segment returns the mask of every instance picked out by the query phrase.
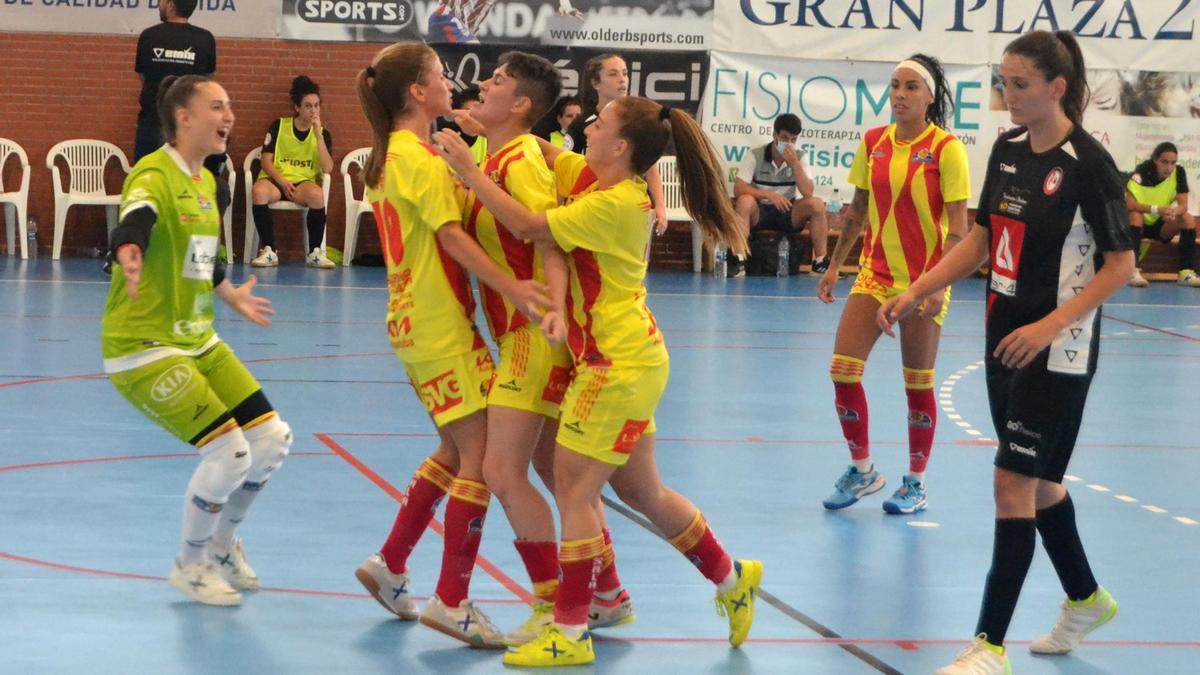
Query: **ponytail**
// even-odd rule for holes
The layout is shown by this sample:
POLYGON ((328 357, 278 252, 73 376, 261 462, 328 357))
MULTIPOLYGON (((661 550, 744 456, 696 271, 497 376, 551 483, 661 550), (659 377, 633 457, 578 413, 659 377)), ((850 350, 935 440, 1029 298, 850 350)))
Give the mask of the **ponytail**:
POLYGON ((646 173, 661 157, 669 141, 673 140, 676 148, 676 163, 684 206, 709 240, 724 241, 736 255, 746 254, 746 233, 741 230, 727 194, 727 190, 717 153, 698 123, 686 111, 665 107, 649 99, 638 97, 625 97, 613 102, 620 125, 619 136, 630 144, 632 170, 639 175, 646 173))
POLYGON ((396 43, 379 51, 371 65, 357 74, 355 84, 360 104, 372 130, 372 150, 363 169, 363 177, 365 185, 377 188, 381 186, 389 138, 396 120, 404 115, 408 100, 408 93, 410 85, 425 82, 437 54, 427 45, 416 43, 396 43))
POLYGON ((1086 77, 1086 65, 1081 48, 1074 34, 1069 31, 1056 31, 1054 35, 1066 49, 1070 56, 1072 75, 1067 78, 1067 90, 1062 101, 1064 112, 1069 119, 1078 127, 1082 127, 1083 113, 1090 96, 1090 90, 1086 77))

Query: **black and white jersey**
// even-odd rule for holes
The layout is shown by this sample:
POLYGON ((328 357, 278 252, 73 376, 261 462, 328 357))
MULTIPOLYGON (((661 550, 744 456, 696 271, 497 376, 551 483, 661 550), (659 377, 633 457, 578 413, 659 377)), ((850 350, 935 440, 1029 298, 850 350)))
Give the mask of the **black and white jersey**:
MULTIPOLYGON (((1102 264, 1104 252, 1130 250, 1134 246, 1126 209, 1123 182, 1109 153, 1087 132, 1076 127, 1057 148, 1041 153, 1033 153, 1026 128, 1019 127, 1002 134, 992 148, 976 221, 989 229, 991 273, 987 304, 987 354, 992 354, 999 342, 1013 330, 1041 319, 1078 294, 1091 281, 1102 264)), ((1054 338, 1046 358, 1046 370, 1063 374, 1092 375, 1098 350, 1100 308, 1087 313, 1054 338)))

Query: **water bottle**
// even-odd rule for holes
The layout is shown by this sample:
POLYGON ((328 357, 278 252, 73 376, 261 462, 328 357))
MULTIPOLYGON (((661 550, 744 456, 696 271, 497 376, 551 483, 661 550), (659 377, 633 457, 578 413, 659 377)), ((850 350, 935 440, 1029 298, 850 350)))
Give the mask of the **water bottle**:
POLYGON ((37 259, 37 221, 33 216, 29 216, 27 222, 27 243, 28 259, 37 259))
POLYGON ((714 251, 713 277, 717 279, 725 279, 728 274, 728 251, 725 245, 719 244, 714 251))
POLYGON ((785 234, 781 234, 778 245, 778 258, 776 274, 777 277, 785 277, 789 276, 790 246, 789 237, 785 234))

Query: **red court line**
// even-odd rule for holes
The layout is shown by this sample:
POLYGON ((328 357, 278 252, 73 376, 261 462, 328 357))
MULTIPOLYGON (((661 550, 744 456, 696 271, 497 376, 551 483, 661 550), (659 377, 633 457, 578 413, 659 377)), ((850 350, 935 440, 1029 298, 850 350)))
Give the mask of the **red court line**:
MULTIPOLYGON (((318 433, 314 436, 399 503, 404 504, 405 494, 398 489, 328 435, 323 433, 318 433)), ((513 594, 527 604, 533 604, 534 598, 527 590, 480 554, 476 559, 476 564, 513 594)), ((435 518, 431 520, 430 527, 440 536, 444 537, 444 526, 435 518)))
MULTIPOLYGON (((966 645, 967 641, 960 639, 889 639, 885 638, 869 639, 835 638, 749 638, 746 643, 785 645, 876 646, 892 646, 909 651, 917 650, 921 647, 950 646, 966 645)), ((724 644, 728 642, 728 638, 718 637, 707 638, 703 637, 608 637, 592 633, 593 639, 602 642, 648 644, 724 644)), ((1083 645, 1102 647, 1184 648, 1200 648, 1200 641, 1083 641, 1083 645)), ((1032 640, 1013 640, 1006 639, 1005 644, 1024 645, 1030 644, 1032 640)))
POLYGON ((1193 342, 1200 342, 1200 338, 1195 337, 1145 324, 1112 316, 1104 313, 1103 318, 1129 325, 1163 334, 1193 342))
MULTIPOLYGON (((195 458, 197 453, 190 453, 179 453, 121 456, 64 460, 5 466, 0 466, 0 473, 30 469, 112 462, 173 458, 195 458)), ((335 453, 304 451, 290 453, 290 456, 334 456, 335 453)))

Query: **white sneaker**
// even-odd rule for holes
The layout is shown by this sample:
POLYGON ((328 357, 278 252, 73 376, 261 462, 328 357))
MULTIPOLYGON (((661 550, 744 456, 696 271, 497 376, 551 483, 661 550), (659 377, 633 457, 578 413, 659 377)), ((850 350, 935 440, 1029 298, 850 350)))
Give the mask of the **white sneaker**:
POLYGON ((242 540, 235 537, 229 549, 224 551, 218 546, 210 542, 208 553, 209 559, 224 579, 236 589, 244 591, 256 591, 262 588, 258 576, 248 562, 245 555, 242 540))
POLYGON ((326 257, 321 248, 313 248, 311 252, 306 257, 306 261, 309 267, 321 269, 332 269, 336 268, 336 264, 326 257))
POLYGON ((1091 632, 1103 625, 1115 616, 1118 608, 1117 603, 1103 587, 1099 587, 1090 599, 1077 602, 1065 600, 1057 623, 1050 633, 1044 635, 1031 643, 1030 650, 1035 653, 1060 655, 1069 653, 1091 632))
POLYGON ((1130 280, 1128 285, 1132 287, 1141 288, 1147 287, 1149 285, 1149 281, 1142 276, 1140 268, 1136 268, 1130 280))
POLYGON ((358 580, 385 609, 406 621, 413 621, 419 618, 420 614, 408 591, 409 579, 405 573, 394 574, 389 570, 382 556, 377 553, 372 555, 356 570, 355 575, 358 580))
POLYGON ((214 565, 208 561, 182 566, 176 560, 167 582, 191 598, 203 604, 221 606, 236 606, 241 604, 242 595, 222 577, 214 565))
POLYGON ((421 623, 467 644, 472 648, 485 649, 503 649, 507 647, 504 634, 498 630, 487 616, 469 600, 464 600, 458 608, 447 607, 435 594, 429 599, 421 613, 420 618, 421 623))
POLYGON ((531 641, 540 635, 544 627, 554 622, 554 604, 543 600, 536 600, 533 606, 531 615, 522 625, 515 630, 507 634, 505 641, 508 646, 519 646, 531 641))
POLYGON ((1011 675, 1012 671, 1010 662, 1006 653, 997 654, 986 643, 986 635, 980 634, 974 640, 972 644, 958 655, 953 663, 935 671, 935 675, 1011 675))
POLYGON ((269 246, 264 246, 259 252, 258 256, 252 259, 250 263, 253 267, 274 267, 279 265, 279 261, 277 253, 269 246))
POLYGON ((629 593, 623 587, 617 596, 611 600, 606 600, 594 594, 588 615, 588 630, 614 627, 630 623, 636 618, 633 610, 629 593))
POLYGON ((1200 276, 1194 271, 1190 269, 1180 270, 1178 275, 1177 284, 1182 286, 1193 287, 1200 287, 1200 276))

